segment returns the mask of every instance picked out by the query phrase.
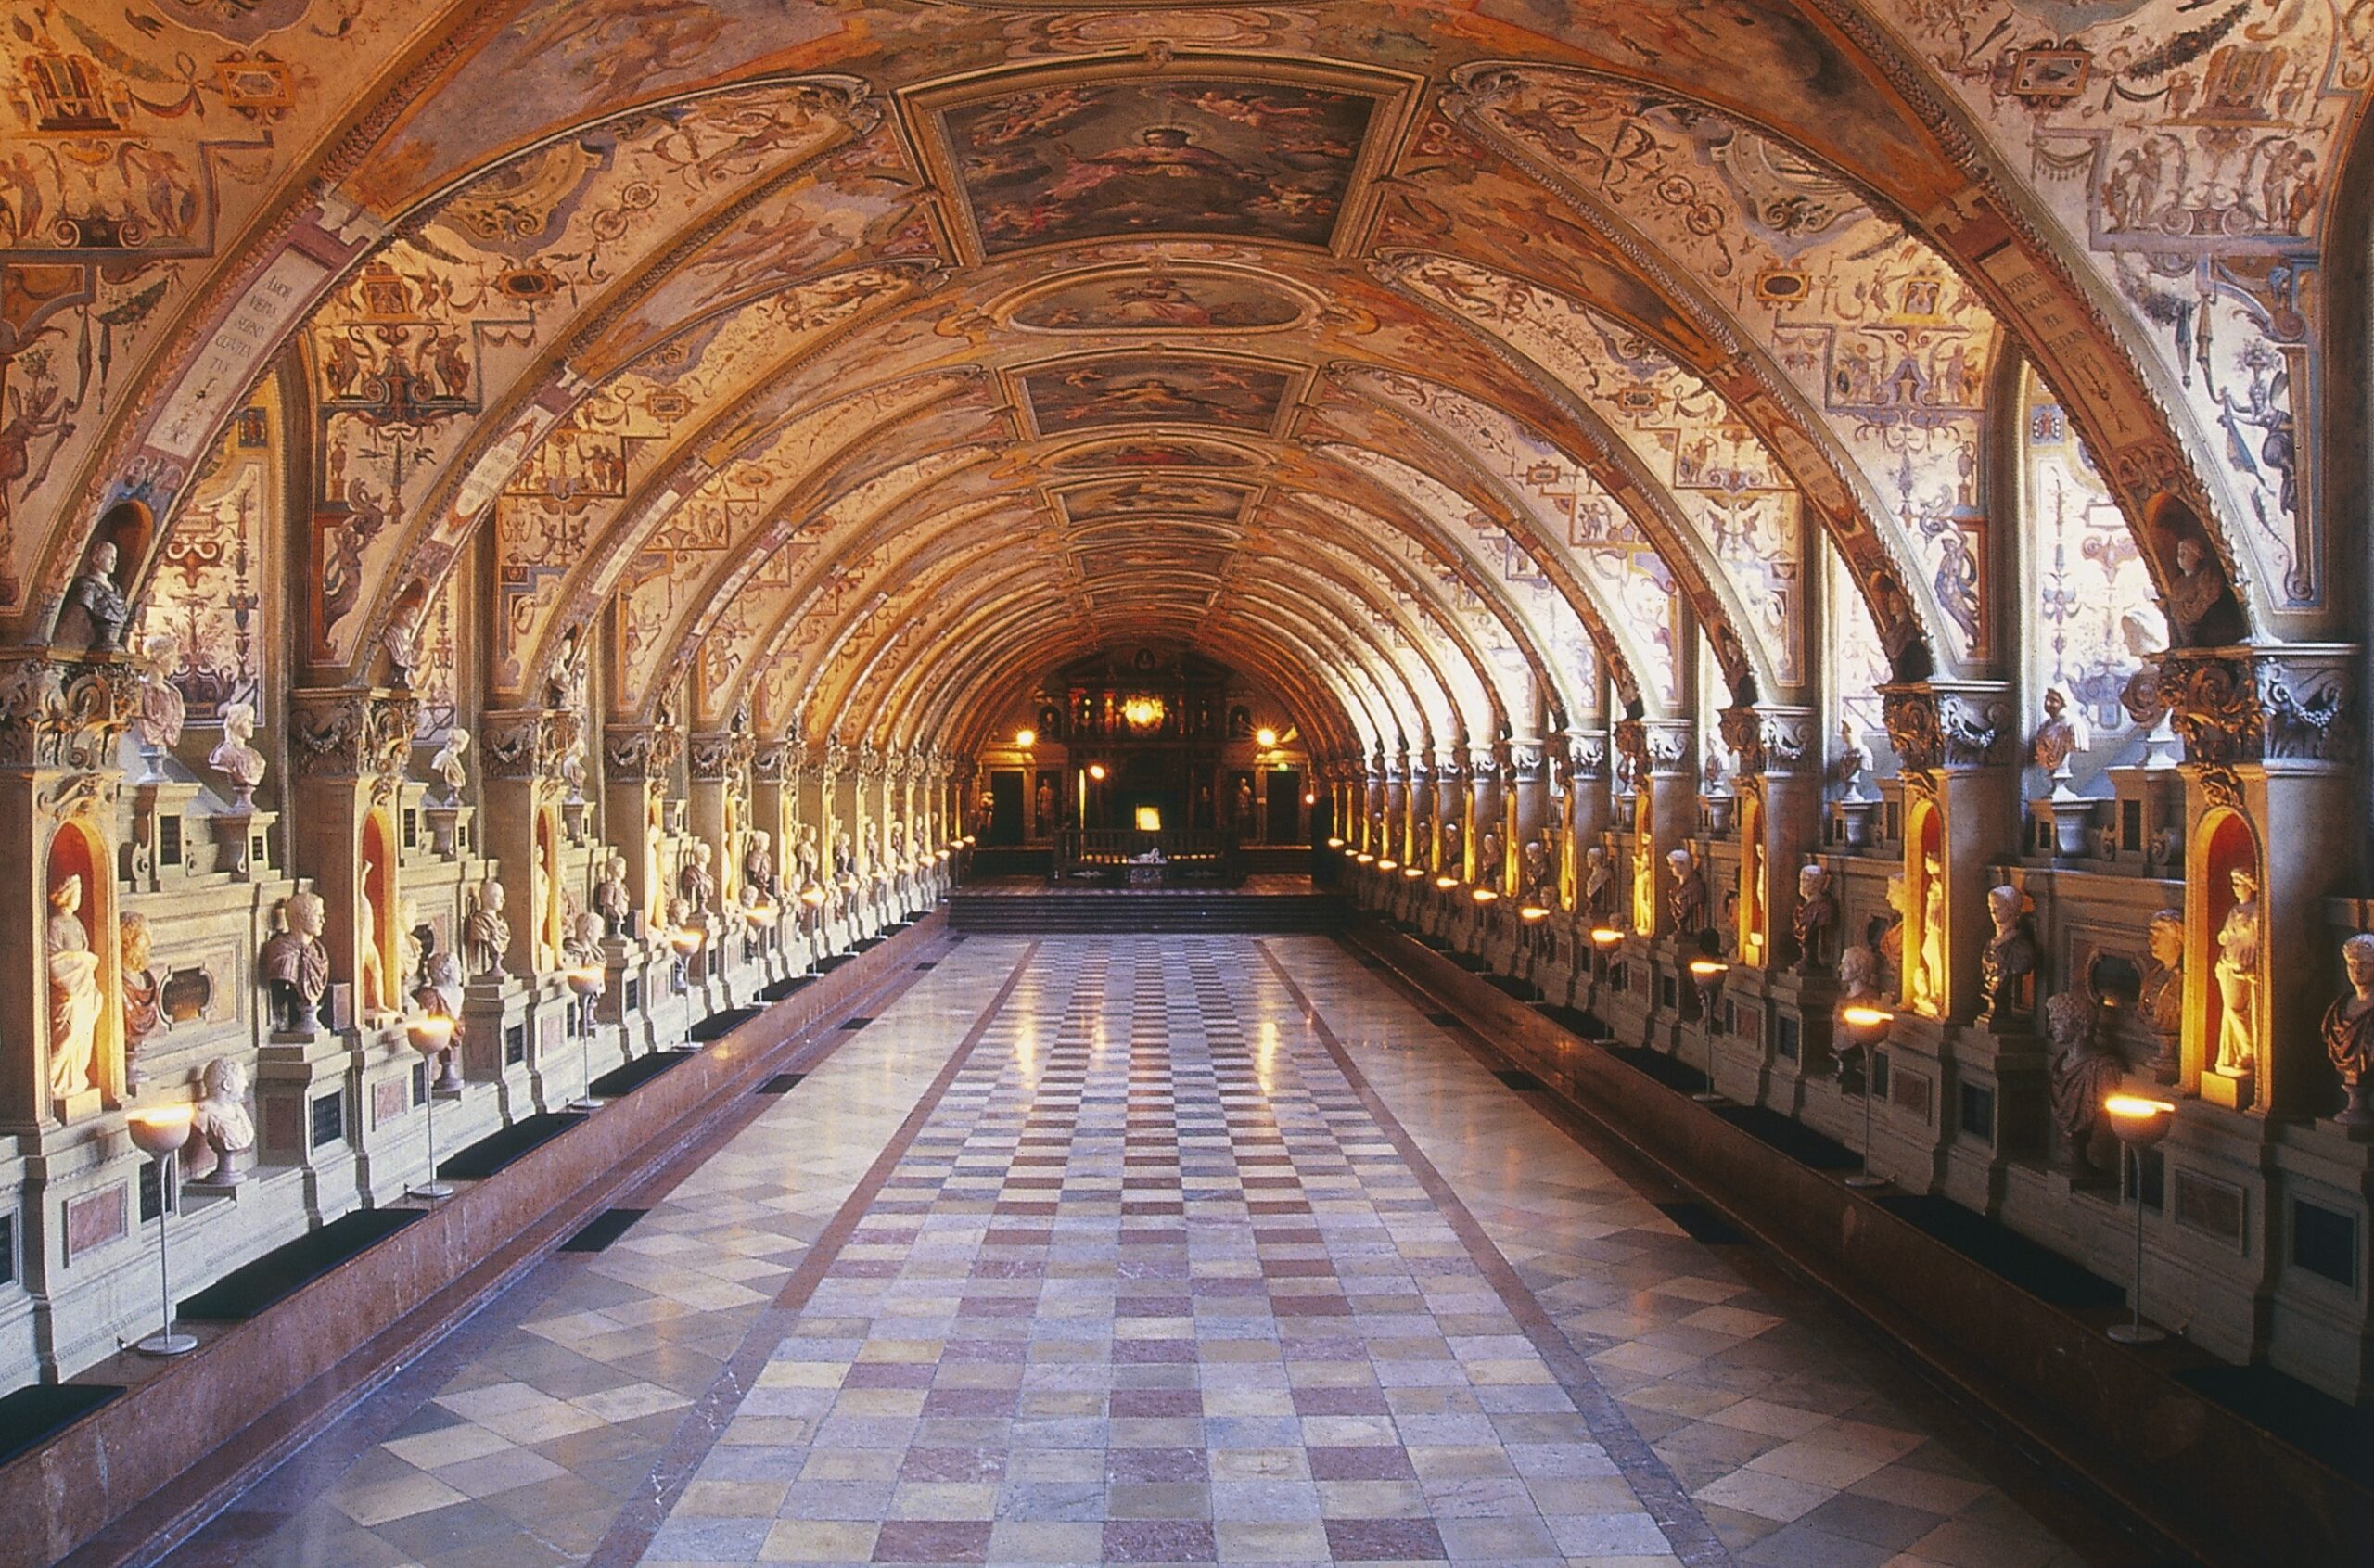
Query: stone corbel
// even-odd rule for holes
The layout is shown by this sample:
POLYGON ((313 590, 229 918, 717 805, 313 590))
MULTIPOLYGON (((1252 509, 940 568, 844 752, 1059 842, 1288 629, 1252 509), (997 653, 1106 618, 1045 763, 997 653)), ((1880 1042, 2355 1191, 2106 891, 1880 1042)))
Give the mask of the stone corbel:
POLYGON ((2171 725, 2184 743, 2187 762, 2212 767, 2256 764, 2278 765, 2287 772, 2347 768, 2358 759, 2359 733, 2354 713, 2358 650, 2347 645, 2306 644, 2277 648, 2177 649, 2161 656, 2156 699, 2165 703, 2171 725))
POLYGON ((757 746, 751 755, 751 768, 754 780, 762 783, 774 784, 783 782, 796 773, 796 766, 793 761, 794 746, 789 742, 776 742, 757 746))
POLYGON ((20 769, 60 769, 82 771, 114 768, 118 742, 129 725, 137 705, 136 671, 130 656, 73 658, 32 651, 0 661, 0 766, 20 769))
POLYGON ((405 771, 418 726, 420 700, 409 692, 342 688, 301 690, 291 694, 288 704, 291 770, 298 777, 394 780, 405 771))
POLYGON ((1934 682, 1881 686, 1883 722, 1905 775, 1932 774, 1939 771, 2010 766, 2015 757, 2015 712, 2006 685, 1998 682, 1934 682))
POLYGON ((550 720, 554 716, 542 709, 490 710, 479 717, 479 740, 483 772, 487 779, 535 783, 555 776, 563 749, 555 746, 550 720))
POLYGON ((1798 775, 1818 770, 1820 759, 1817 742, 1818 716, 1810 708, 1741 705, 1720 710, 1719 726, 1720 739, 1736 759, 1740 776, 1798 775))
POLYGON ((721 782, 735 771, 736 743, 741 737, 731 731, 693 734, 687 743, 688 774, 695 782, 721 782))

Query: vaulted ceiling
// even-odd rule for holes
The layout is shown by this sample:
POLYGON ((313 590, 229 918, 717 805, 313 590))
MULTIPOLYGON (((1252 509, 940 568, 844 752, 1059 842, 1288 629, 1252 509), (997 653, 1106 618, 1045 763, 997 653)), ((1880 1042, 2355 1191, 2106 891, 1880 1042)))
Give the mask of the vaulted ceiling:
POLYGON ((685 702, 696 725, 747 711, 764 732, 961 748, 964 726, 1060 659, 1129 637, 1182 642, 1277 685, 1323 750, 1449 746, 1603 715, 1681 711, 1707 674, 1732 696, 1808 701, 1839 638, 1902 676, 1986 672, 2020 591, 1993 573, 2015 505, 1998 452, 2018 354, 2050 381, 2168 605, 2174 642, 2330 633, 2333 568, 2291 402, 2321 329, 2320 243, 2365 97, 2374 8, 2173 0, 1460 0, 1104 8, 1050 0, 239 0, 58 1, 13 10, 4 39, 14 122, 0 147, 0 618, 36 641, 96 539, 122 543, 136 597, 193 552, 224 448, 268 414, 304 595, 285 624, 305 682, 370 681, 434 609, 471 627, 483 702, 528 706, 555 668, 598 647, 613 719, 685 702), (1852 591, 1824 603, 1832 552, 1852 591))

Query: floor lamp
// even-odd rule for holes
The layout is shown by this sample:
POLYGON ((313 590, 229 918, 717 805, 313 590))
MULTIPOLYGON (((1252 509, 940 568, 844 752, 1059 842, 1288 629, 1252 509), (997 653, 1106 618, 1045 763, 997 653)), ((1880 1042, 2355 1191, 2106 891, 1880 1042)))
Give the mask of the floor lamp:
POLYGON ((134 1144, 157 1162, 159 1202, 159 1255, 162 1319, 160 1332, 139 1341, 134 1347, 142 1355, 163 1358, 183 1356, 197 1349, 197 1337, 172 1330, 173 1310, 170 1284, 166 1233, 171 1218, 171 1202, 177 1154, 191 1134, 194 1111, 187 1105, 132 1112, 126 1127, 134 1144))
POLYGON ((434 1137, 434 1104, 437 1094, 433 1066, 439 1054, 451 1045, 454 1031, 453 1020, 441 1016, 426 1014, 405 1020, 407 1041, 424 1060, 424 1074, 428 1086, 425 1097, 429 1179, 411 1190, 412 1194, 433 1203, 453 1194, 454 1189, 439 1179, 434 1137))
POLYGON ((2130 1323, 2115 1325, 2107 1330, 2108 1337, 2121 1344, 2138 1345, 2156 1343, 2165 1339, 2165 1332, 2144 1323, 2141 1315, 2145 1238, 2142 1186, 2144 1152, 2163 1140, 2170 1128, 2176 1108, 2174 1103, 2116 1093, 2106 1098, 2103 1108, 2111 1117, 2113 1134, 2132 1156, 2136 1217, 2135 1275, 2131 1293, 2132 1315, 2130 1323))

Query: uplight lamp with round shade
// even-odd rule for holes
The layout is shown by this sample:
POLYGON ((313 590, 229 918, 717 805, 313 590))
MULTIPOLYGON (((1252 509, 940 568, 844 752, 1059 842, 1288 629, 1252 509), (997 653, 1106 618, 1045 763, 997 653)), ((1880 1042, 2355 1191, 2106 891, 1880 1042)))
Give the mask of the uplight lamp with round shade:
POLYGON ((1027 749, 1035 746, 1038 737, 1034 729, 1023 728, 1016 732, 1014 738, 1017 747, 1027 749))
POLYGON ((1404 867, 1402 871, 1405 879, 1414 880, 1423 878, 1425 874, 1423 868, 1412 865, 1404 867))
POLYGON ((1460 884, 1457 877, 1447 874, 1440 874, 1436 877, 1435 886, 1439 890, 1447 892, 1456 888, 1460 884))
POLYGON ((1874 1052, 1885 1037, 1886 1028, 1895 1021, 1895 1014, 1890 1010, 1867 1003, 1856 1002, 1841 1007, 1837 1017, 1853 1030, 1874 1031, 1868 1039, 1857 1041, 1863 1052, 1863 1101, 1865 1108, 1860 1164, 1857 1173, 1844 1178, 1844 1184, 1852 1189, 1864 1190, 1887 1185, 1887 1179, 1872 1172, 1870 1164, 1872 1141, 1875 1064, 1874 1052))
POLYGON ((2109 1338, 2123 1345, 2155 1344, 2167 1338, 2163 1331, 2145 1323, 2141 1316, 2144 1256, 2144 1205, 2142 1200, 2142 1159, 2144 1151, 2161 1141, 2171 1128, 2176 1106, 2172 1102, 2123 1093, 2108 1095, 2101 1105, 2116 1139, 2131 1154, 2136 1219, 2135 1274, 2130 1291, 2131 1317, 2129 1323, 2114 1325, 2106 1331, 2109 1338))
POLYGON ((1376 859, 1374 855, 1364 851, 1353 856, 1356 863, 1365 865, 1373 864, 1376 859))
POLYGON ((172 1192, 175 1157, 192 1132, 194 1108, 184 1104, 133 1111, 127 1116, 127 1132, 135 1146, 157 1161, 160 1199, 159 1260, 162 1320, 160 1332, 138 1342, 134 1347, 141 1354, 155 1357, 178 1357, 194 1351, 198 1344, 194 1336, 173 1332, 166 1234, 171 1214, 165 1199, 172 1192))
POLYGON ((1595 946, 1603 950, 1614 948, 1622 942, 1625 934, 1621 929, 1608 925, 1598 925, 1589 930, 1589 938, 1595 946))
POLYGON ((1314 792, 1306 792, 1303 797, 1303 804, 1307 807, 1315 806, 1318 798, 1314 792))
POLYGON ((1473 900, 1479 905, 1491 903, 1499 898, 1497 891, 1491 888, 1479 886, 1472 889, 1470 895, 1473 900))
POLYGON ((1519 911, 1520 919, 1529 924, 1538 924, 1546 919, 1551 912, 1548 908, 1537 905, 1525 905, 1519 911))
POLYGON ((1892 1011, 1869 1004, 1854 1003, 1842 1008, 1839 1015, 1842 1021, 1856 1028, 1872 1028, 1883 1027, 1893 1023, 1895 1015, 1892 1011))
POLYGON ((1101 782, 1108 777, 1108 770, 1101 763, 1091 763, 1087 770, 1088 776, 1093 780, 1101 782))
POLYGON ((827 900, 829 896, 822 886, 811 883, 801 890, 798 896, 800 901, 810 908, 822 907, 827 900))
POLYGON ((1691 962, 1688 967, 1692 976, 1702 983, 1714 979, 1727 973, 1730 965, 1719 960, 1709 958, 1700 958, 1691 962))
MULTIPOLYGON (((432 1061, 452 1044, 455 1026, 451 1018, 433 1015, 423 1015, 407 1019, 404 1026, 409 1045, 427 1061, 432 1061)), ((434 1129, 434 1107, 436 1096, 433 1090, 426 1098, 428 1180, 411 1189, 412 1194, 432 1203, 452 1195, 453 1189, 438 1178, 434 1129)))
POLYGON ((1379 872, 1388 873, 1400 868, 1398 860, 1388 859, 1380 859, 1375 863, 1379 872))
POLYGON ((1257 746, 1265 748, 1273 747, 1278 744, 1279 737, 1278 732, 1271 728, 1264 727, 1257 731, 1255 738, 1257 746))
POLYGON ((587 1113, 602 1108, 605 1103, 593 1094, 590 1049, 593 1027, 592 1009, 594 1001, 606 991, 606 972, 601 967, 588 964, 572 967, 566 972, 565 978, 576 1000, 576 1025, 581 1045, 583 1093, 567 1105, 569 1110, 587 1113))
POLYGON ((1346 840, 1339 836, 1330 836, 1326 841, 1327 848, 1333 850, 1342 850, 1346 846, 1346 840))

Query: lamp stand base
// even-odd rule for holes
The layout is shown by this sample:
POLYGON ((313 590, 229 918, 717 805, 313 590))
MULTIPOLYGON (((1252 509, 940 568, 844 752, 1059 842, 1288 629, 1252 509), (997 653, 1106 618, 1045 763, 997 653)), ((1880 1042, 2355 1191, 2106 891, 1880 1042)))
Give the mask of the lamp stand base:
POLYGON ((2128 1345, 2145 1345, 2163 1342, 2168 1336, 2163 1331, 2149 1325, 2130 1324, 2112 1325, 2107 1332, 2107 1337, 2117 1343, 2128 1345))
POLYGON ((576 1113, 590 1113, 603 1108, 606 1103, 601 1099, 589 1097, 581 1097, 568 1103, 564 1109, 576 1113))
POLYGON ((1858 1174, 1844 1179, 1844 1185, 1856 1190, 1868 1190, 1890 1185, 1889 1179, 1874 1174, 1858 1174))
POLYGON ((442 1181, 432 1181, 414 1186, 408 1190, 408 1195, 434 1202, 453 1196, 455 1190, 453 1186, 442 1181))
POLYGON ((189 1354, 198 1347, 198 1342, 195 1336, 168 1331, 141 1339, 134 1347, 139 1354, 158 1358, 172 1358, 189 1354))

